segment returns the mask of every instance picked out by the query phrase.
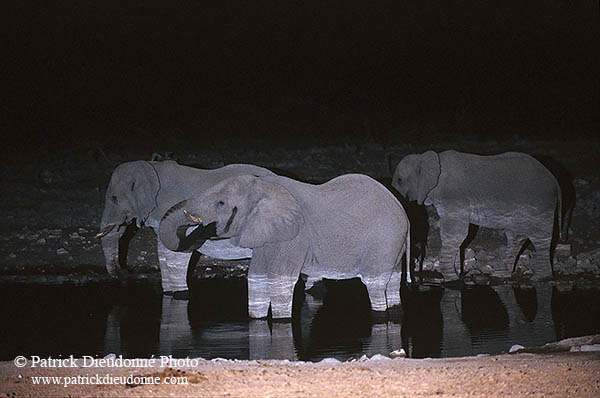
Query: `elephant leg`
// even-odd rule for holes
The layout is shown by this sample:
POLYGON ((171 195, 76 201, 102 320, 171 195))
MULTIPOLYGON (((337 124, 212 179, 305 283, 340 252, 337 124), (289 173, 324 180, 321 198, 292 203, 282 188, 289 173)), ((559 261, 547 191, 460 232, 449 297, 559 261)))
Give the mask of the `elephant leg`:
POLYGON ((266 261, 263 248, 254 249, 248 273, 248 310, 250 318, 262 318, 267 317, 270 303, 269 291, 266 261))
POLYGON ((386 286, 389 281, 389 274, 384 275, 370 276, 361 275, 361 279, 366 286, 371 304, 371 309, 374 311, 384 311, 388 308, 386 296, 386 286))
POLYGON ((400 270, 393 269, 391 276, 386 288, 386 292, 387 308, 397 305, 401 305, 400 291, 402 274, 400 270))
POLYGON ((298 279, 298 275, 274 275, 269 277, 268 283, 270 296, 272 316, 274 319, 285 318, 291 318, 292 314, 293 294, 295 284, 298 279))
POLYGON ((188 262, 189 262, 190 254, 171 251, 165 247, 159 239, 157 239, 158 256, 161 275, 162 288, 163 292, 178 292, 188 290, 186 279, 188 262))
POLYGON ((468 235, 469 227, 469 222, 453 217, 445 217, 440 219, 440 234, 442 245, 440 256, 440 270, 446 282, 456 280, 460 274, 461 270, 460 247, 468 235))
POLYGON ((552 279, 553 275, 552 270, 552 266, 550 256, 550 252, 552 239, 551 235, 547 237, 536 237, 530 238, 535 248, 535 253, 533 265, 534 270, 534 274, 531 280, 536 281, 552 279))
POLYGON ((499 277, 510 277, 514 269, 515 265, 517 261, 517 256, 520 251, 522 247, 522 237, 519 236, 512 231, 508 230, 505 230, 506 240, 507 238, 507 244, 504 261, 503 262, 503 267, 495 272, 495 275, 499 277))

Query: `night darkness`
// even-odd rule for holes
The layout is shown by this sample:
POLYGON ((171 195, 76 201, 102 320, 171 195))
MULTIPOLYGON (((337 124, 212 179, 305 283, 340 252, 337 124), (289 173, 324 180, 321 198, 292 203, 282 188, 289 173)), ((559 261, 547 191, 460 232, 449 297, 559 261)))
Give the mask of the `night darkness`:
MULTIPOLYGON (((25 371, 12 365, 16 355, 122 355, 135 358, 165 355, 212 358, 317 360, 387 355, 402 347, 413 358, 506 353, 513 344, 534 347, 567 338, 600 334, 600 13, 598 0, 410 1, 216 0, 0 0, 1 61, 0 140, 4 161, 0 173, 0 318, 11 326, 0 329, 0 374, 14 395, 36 395, 25 371), (261 222, 278 237, 254 256, 255 277, 246 282, 251 260, 211 253, 176 256, 158 236, 160 222, 191 203, 205 188, 238 168, 222 168, 231 163, 249 163, 312 185, 269 176, 243 186, 256 211, 235 201, 220 239, 268 213, 278 214, 261 222), (411 285, 389 277, 387 296, 369 294, 381 286, 383 271, 364 272, 359 266, 401 258, 377 248, 406 239, 384 221, 386 209, 399 224, 392 196, 378 190, 384 185, 397 197, 407 213, 412 258, 416 268, 411 285), (518 154, 491 158, 489 171, 473 160, 441 162, 450 150, 487 155, 519 151, 534 156, 555 175, 557 184, 532 160, 518 154), (401 190, 402 173, 392 176, 395 167, 407 154, 428 152, 418 166, 418 189, 401 190), (310 278, 295 285, 293 307, 263 293, 284 292, 297 257, 310 278), (460 250, 445 250, 444 242, 458 242, 468 222, 476 222, 462 246, 462 266, 450 269, 460 250), (273 300, 270 316, 285 321, 250 320, 251 310, 273 300), (322 272, 318 267, 339 266, 335 253, 351 262, 353 272, 322 272), (317 278, 359 276, 368 282, 327 280, 304 292, 317 278), (538 260, 542 255, 553 254, 552 266, 542 269, 538 260), (221 169, 209 172, 151 160, 170 160, 202 169, 221 169), (270 254, 285 266, 279 281, 270 254), (554 211, 565 235, 549 227, 554 211), (318 185, 350 172, 370 176, 345 176, 331 184, 318 185), (301 237, 288 244, 288 230, 301 237), (447 209, 442 207, 445 192, 450 192, 447 209), (546 275, 552 283, 533 281, 546 275), (303 216, 299 203, 311 209, 303 216)), ((597 373, 584 353, 566 354, 564 362, 551 361, 556 370, 533 372, 538 357, 526 357, 522 375, 497 362, 498 378, 473 363, 456 371, 457 362, 436 366, 449 379, 447 391, 430 388, 426 394, 459 393, 453 385, 467 379, 475 387, 490 385, 483 396, 528 391, 565 396, 599 389, 597 373)), ((241 373, 221 371, 215 380, 198 372, 198 388, 210 393, 209 384, 242 386, 241 373)), ((424 381, 445 382, 428 370, 412 384, 392 391, 419 391, 424 381)), ((215 222, 171 246, 176 249, 197 236, 217 235, 215 222)), ((347 387, 358 379, 371 385, 378 370, 364 377, 353 373, 333 387, 347 387)), ((259 374, 247 373, 247 378, 267 383, 262 362, 259 374)), ((385 387, 404 384, 404 376, 385 379, 385 387)), ((306 385, 322 386, 311 367, 306 385)), ((148 391, 130 384, 114 393, 148 391)), ((178 231, 189 230, 186 218, 178 231)), ((215 210, 226 203, 214 200, 215 210)))
POLYGON ((598 47, 600 40, 598 2, 590 1, 417 2, 301 1, 207 2, 199 1, 82 1, 3 1, 4 29, 2 117, 3 136, 10 137, 9 155, 26 156, 52 151, 84 151, 91 147, 116 152, 140 140, 151 152, 187 142, 208 151, 215 145, 243 147, 378 143, 383 144, 438 141, 449 135, 501 140, 515 136, 550 139, 590 138, 598 133, 599 119, 598 47))

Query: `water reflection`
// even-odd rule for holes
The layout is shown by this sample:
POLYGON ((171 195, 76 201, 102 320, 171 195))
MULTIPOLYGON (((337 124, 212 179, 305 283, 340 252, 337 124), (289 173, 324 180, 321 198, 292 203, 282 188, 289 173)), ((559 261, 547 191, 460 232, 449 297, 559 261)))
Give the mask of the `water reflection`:
POLYGON ((119 354, 129 357, 148 357, 152 355, 164 355, 212 358, 318 360, 328 357, 335 357, 342 360, 363 355, 386 354, 403 347, 411 357, 444 357, 506 352, 513 343, 531 346, 580 335, 600 333, 600 289, 559 288, 546 284, 526 288, 503 286, 454 289, 402 290, 403 308, 375 316, 371 311, 367 292, 359 280, 331 281, 317 285, 306 295, 300 285, 295 293, 294 316, 290 322, 247 319, 247 289, 245 280, 240 279, 196 281, 189 301, 181 301, 160 294, 160 286, 149 283, 134 283, 107 286, 65 287, 4 286, 0 291, 0 308, 3 321, 11 326, 0 331, 0 359, 11 359, 17 355, 68 356, 119 354))

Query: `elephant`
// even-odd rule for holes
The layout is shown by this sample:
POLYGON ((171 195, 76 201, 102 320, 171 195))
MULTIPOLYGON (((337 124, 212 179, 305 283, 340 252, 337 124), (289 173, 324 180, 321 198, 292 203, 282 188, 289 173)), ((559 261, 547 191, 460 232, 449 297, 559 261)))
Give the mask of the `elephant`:
POLYGON ((440 217, 440 234, 442 245, 440 256, 440 270, 446 282, 457 279, 461 265, 460 247, 467 236, 470 224, 502 230, 506 233, 507 245, 505 257, 506 269, 499 272, 500 277, 510 277, 525 239, 529 239, 536 249, 533 280, 542 280, 552 278, 551 248, 556 214, 558 218, 559 236, 561 223, 561 189, 555 177, 538 161, 525 153, 509 152, 497 155, 485 156, 448 150, 440 153, 430 151, 420 154, 408 154, 398 164, 393 175, 392 186, 402 195, 420 205, 432 205, 440 217))
MULTIPOLYGON (((123 234, 126 226, 134 220, 139 228, 143 225, 152 228, 157 235, 160 220, 165 211, 178 202, 190 196, 196 195, 222 180, 232 176, 248 174, 260 176, 274 175, 270 170, 249 164, 232 164, 216 169, 201 169, 180 165, 174 160, 160 162, 152 161, 133 161, 119 164, 113 172, 105 196, 105 205, 101 221, 100 233, 96 236, 101 239, 108 274, 116 278, 119 274, 119 240, 123 234)), ((187 291, 186 274, 190 254, 170 251, 157 239, 157 245, 162 287, 165 293, 169 294, 187 291)), ((234 246, 227 239, 218 241, 201 241, 198 245, 205 243, 198 249, 202 254, 224 259, 251 258, 251 250, 234 246)))
POLYGON ((165 213, 159 227, 159 237, 168 249, 177 250, 181 239, 176 230, 195 225, 215 223, 217 238, 230 238, 233 244, 254 250, 248 273, 248 312, 251 319, 268 317, 269 307, 273 319, 291 317, 294 287, 301 272, 310 278, 347 279, 359 277, 366 286, 370 298, 372 311, 383 311, 400 303, 400 289, 402 274, 402 257, 406 251, 407 265, 410 258, 409 221, 403 208, 391 192, 374 179, 362 174, 346 174, 319 185, 300 182, 283 176, 238 176, 222 181, 201 194, 178 203, 165 213))

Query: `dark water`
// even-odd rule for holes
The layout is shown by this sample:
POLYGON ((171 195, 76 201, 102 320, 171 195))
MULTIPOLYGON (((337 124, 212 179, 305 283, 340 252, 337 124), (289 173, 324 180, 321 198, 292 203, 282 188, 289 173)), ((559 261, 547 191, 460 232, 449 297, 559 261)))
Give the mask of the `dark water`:
POLYGON ((384 354, 403 347, 410 357, 444 357, 506 352, 514 344, 533 346, 569 337, 600 333, 600 289, 569 288, 566 292, 545 284, 526 289, 504 286, 467 288, 462 290, 434 289, 425 292, 403 291, 403 309, 375 316, 370 312, 367 292, 359 281, 329 282, 303 296, 301 289, 296 290, 293 320, 285 322, 247 319, 246 281, 238 279, 197 281, 189 301, 174 300, 161 294, 157 283, 100 284, 84 286, 60 286, 4 285, 0 291, 0 314, 3 326, 0 330, 0 360, 9 360, 17 356, 103 356, 109 353, 131 357, 157 356, 252 359, 272 358, 317 361, 328 356, 344 360, 354 356, 384 354))

